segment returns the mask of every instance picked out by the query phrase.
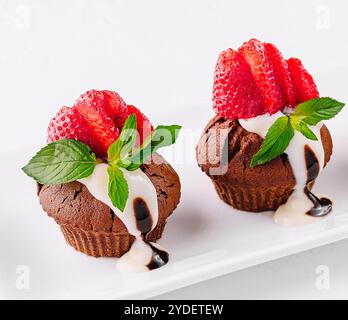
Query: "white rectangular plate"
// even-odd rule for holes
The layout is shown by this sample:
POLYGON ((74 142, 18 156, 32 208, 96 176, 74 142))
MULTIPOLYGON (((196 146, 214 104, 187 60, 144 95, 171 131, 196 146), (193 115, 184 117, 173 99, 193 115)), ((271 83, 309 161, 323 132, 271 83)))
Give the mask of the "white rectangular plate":
POLYGON ((347 111, 329 123, 335 143, 334 156, 316 186, 316 190, 333 198, 335 202, 334 213, 319 222, 312 225, 298 228, 286 228, 274 224, 270 213, 260 214, 237 212, 219 200, 210 180, 197 167, 194 156, 194 147, 201 130, 212 115, 209 106, 192 106, 173 114, 153 115, 154 123, 183 123, 184 129, 176 147, 165 151, 168 159, 178 171, 182 182, 182 199, 178 208, 169 220, 163 238, 158 242, 170 251, 170 263, 161 269, 141 274, 121 274, 116 270, 114 258, 92 258, 77 252, 66 244, 56 223, 43 213, 35 193, 35 184, 20 171, 20 167, 33 155, 38 147, 27 147, 22 151, 12 151, 1 155, 1 174, 2 182, 0 186, 1 201, 0 226, 0 298, 30 298, 34 299, 47 298, 106 298, 111 299, 134 298, 147 298, 271 260, 343 239, 348 237, 348 216, 347 185, 348 173, 345 126, 347 111), (22 289, 22 279, 29 273, 29 289, 22 289), (196 136, 187 139, 190 130, 196 136))

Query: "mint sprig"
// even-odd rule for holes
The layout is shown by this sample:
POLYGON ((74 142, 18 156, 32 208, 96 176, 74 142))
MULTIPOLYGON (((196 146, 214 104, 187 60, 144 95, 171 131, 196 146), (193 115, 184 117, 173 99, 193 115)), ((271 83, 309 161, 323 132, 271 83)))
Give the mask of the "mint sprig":
POLYGON ((304 135, 307 139, 314 140, 318 140, 318 138, 310 128, 310 126, 315 126, 321 121, 330 119, 336 116, 341 111, 345 104, 329 97, 322 97, 309 100, 299 104, 291 115, 286 115, 279 117, 269 129, 259 151, 254 155, 249 166, 253 167, 264 164, 276 158, 284 153, 294 135, 295 131, 297 131, 304 135))
POLYGON ((124 178, 121 168, 131 171, 138 169, 150 156, 160 148, 174 144, 178 136, 181 126, 176 125, 168 126, 159 126, 146 138, 144 143, 140 147, 135 147, 137 129, 135 117, 130 116, 125 123, 120 135, 119 139, 112 144, 109 149, 109 162, 110 166, 108 171, 109 175, 109 196, 113 204, 122 211, 124 210, 128 197, 128 187, 127 182, 124 178))
MULTIPOLYGON (((119 137, 114 143, 110 145, 108 152, 108 172, 109 178, 108 189, 108 193, 113 205, 123 212, 127 202, 129 194, 128 185, 127 181, 122 170, 134 171, 155 152, 160 148, 173 144, 176 140, 181 127, 177 125, 167 126, 159 126, 149 135, 141 146, 136 147, 137 135, 138 134, 135 114, 131 114, 126 120, 119 137)), ((29 176, 38 182, 42 184, 52 185, 72 182, 92 175, 97 164, 104 162, 96 157, 96 156, 89 147, 80 141, 69 139, 63 139, 50 144, 40 150, 22 170, 29 176)))

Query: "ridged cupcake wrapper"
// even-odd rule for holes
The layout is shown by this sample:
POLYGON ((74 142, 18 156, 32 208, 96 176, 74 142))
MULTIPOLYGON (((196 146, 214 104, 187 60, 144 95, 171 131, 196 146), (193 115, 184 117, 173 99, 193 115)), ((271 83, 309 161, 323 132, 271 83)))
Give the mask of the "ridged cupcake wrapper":
POLYGON ((285 203, 288 198, 292 192, 292 189, 279 187, 271 189, 266 190, 262 188, 242 188, 238 186, 227 185, 218 181, 212 180, 214 184, 216 190, 219 196, 223 201, 237 209, 245 211, 259 212, 263 211, 272 210, 276 210, 281 204, 285 203))
MULTIPOLYGON (((122 234, 111 232, 101 232, 87 231, 65 224, 60 226, 61 230, 67 243, 77 250, 90 256, 99 257, 120 257, 129 250, 131 245, 135 239, 131 234, 122 234)), ((155 229, 148 235, 148 240, 154 242, 161 238, 166 223, 162 222, 164 223, 157 225, 155 229)))

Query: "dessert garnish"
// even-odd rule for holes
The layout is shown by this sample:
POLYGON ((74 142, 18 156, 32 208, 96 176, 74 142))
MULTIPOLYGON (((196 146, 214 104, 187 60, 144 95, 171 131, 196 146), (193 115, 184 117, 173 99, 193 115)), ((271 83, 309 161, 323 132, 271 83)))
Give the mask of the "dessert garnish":
POLYGON ((268 130, 260 150, 254 155, 250 164, 253 167, 264 164, 281 155, 286 150, 296 131, 300 133, 309 140, 318 141, 318 137, 310 128, 311 126, 315 126, 320 122, 324 120, 328 120, 334 117, 341 111, 345 104, 329 97, 324 97, 322 98, 315 98, 301 103, 294 108, 296 109, 289 109, 290 114, 286 114, 279 117, 277 119, 268 130))
POLYGON ((322 121, 332 118, 342 110, 345 104, 329 97, 320 97, 315 83, 312 77, 297 58, 284 59, 279 50, 272 44, 262 42, 256 39, 251 39, 243 44, 237 51, 229 49, 221 53, 216 66, 214 79, 213 102, 214 111, 222 118, 238 120, 239 125, 249 132, 258 134, 263 140, 261 147, 253 156, 248 165, 254 170, 283 155, 289 159, 296 184, 286 203, 279 206, 275 213, 274 218, 277 223, 287 225, 298 225, 313 221, 317 218, 327 215, 332 209, 332 203, 328 198, 315 196, 311 191, 313 184, 327 161, 325 156, 322 135, 323 127, 328 132, 322 121))
POLYGON ((155 243, 150 243, 147 239, 148 233, 156 227, 158 218, 158 209, 156 189, 150 180, 140 168, 143 163, 149 161, 151 157, 158 149, 175 143, 181 127, 179 125, 159 126, 154 129, 142 113, 133 106, 126 106, 123 101, 116 93, 109 91, 98 92, 93 90, 88 92, 79 99, 73 108, 63 107, 55 118, 50 122, 48 144, 37 153, 22 170, 41 185, 60 185, 77 181, 85 185, 93 196, 110 207, 127 228, 128 232, 136 238, 130 250, 118 262, 118 267, 123 271, 134 271, 157 268, 168 262, 168 254, 155 243), (113 95, 112 103, 104 104, 109 95, 113 95), (117 115, 113 121, 109 114, 117 115), (106 106, 113 109, 107 112, 106 106), (121 133, 118 129, 122 123, 121 133))

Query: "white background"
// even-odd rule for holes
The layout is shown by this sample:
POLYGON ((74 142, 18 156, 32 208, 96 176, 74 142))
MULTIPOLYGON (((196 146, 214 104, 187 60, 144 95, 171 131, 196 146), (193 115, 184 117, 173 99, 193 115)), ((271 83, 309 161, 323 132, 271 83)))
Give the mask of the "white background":
MULTIPOLYGON (((106 0, 84 1, 80 0, 58 1, 47 0, 7 1, 1 0, 0 5, 0 73, 1 103, 0 144, 3 151, 19 153, 22 147, 43 145, 48 121, 62 105, 71 105, 81 93, 91 88, 117 90, 126 101, 139 107, 151 118, 156 118, 157 111, 174 110, 189 106, 208 108, 210 104, 213 70, 219 52, 229 47, 236 48, 251 37, 274 43, 280 48, 286 57, 295 56, 300 57, 316 79, 321 95, 329 95, 342 100, 346 97, 347 86, 346 75, 348 70, 347 13, 348 6, 346 1, 302 1, 201 1, 116 1, 106 0)), ((348 270, 347 252, 348 242, 342 242, 324 248, 238 272, 230 276, 168 294, 162 297, 203 298, 259 298, 334 297, 348 298, 348 280, 344 269, 348 270), (315 269, 318 264, 330 265, 334 285, 329 292, 321 293, 314 287, 315 269), (215 289, 222 287, 222 282, 225 289, 218 294, 215 289)), ((194 117, 187 108, 187 114, 180 114, 172 122, 180 122, 180 117, 194 117)))

